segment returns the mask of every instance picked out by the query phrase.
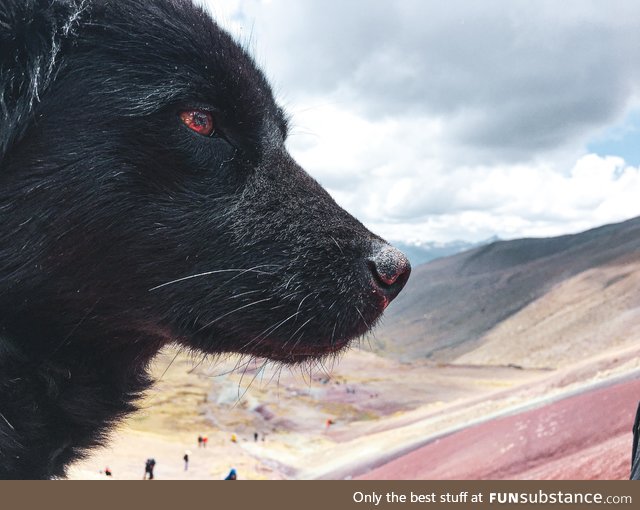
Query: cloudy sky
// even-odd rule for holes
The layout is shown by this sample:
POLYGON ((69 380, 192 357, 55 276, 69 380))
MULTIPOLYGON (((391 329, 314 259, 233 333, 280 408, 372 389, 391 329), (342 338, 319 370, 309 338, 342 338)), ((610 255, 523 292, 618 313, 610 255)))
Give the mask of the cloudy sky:
POLYGON ((373 230, 391 240, 416 241, 481 240, 496 235, 506 239, 527 236, 545 236, 576 232, 595 226, 640 215, 640 1, 545 1, 327 0, 204 0, 218 21, 247 45, 274 85, 278 99, 292 116, 292 133, 288 143, 289 151, 340 203, 373 230))

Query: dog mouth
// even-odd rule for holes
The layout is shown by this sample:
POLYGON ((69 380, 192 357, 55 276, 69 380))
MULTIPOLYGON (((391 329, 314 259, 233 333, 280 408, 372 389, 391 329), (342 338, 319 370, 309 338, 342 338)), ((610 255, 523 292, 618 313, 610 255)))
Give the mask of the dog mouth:
POLYGON ((263 358, 286 364, 300 363, 338 354, 348 349, 351 344, 361 338, 375 326, 387 303, 380 296, 374 296, 368 306, 351 306, 347 313, 346 307, 335 313, 326 315, 318 320, 302 320, 292 325, 288 330, 270 334, 256 333, 260 328, 239 329, 232 332, 233 324, 227 323, 223 326, 213 329, 204 328, 195 323, 195 328, 189 328, 178 334, 179 342, 196 349, 211 354, 232 353, 263 358))
POLYGON ((374 289, 368 297, 363 301, 361 294, 358 304, 345 305, 339 312, 329 313, 312 321, 305 322, 302 318, 297 324, 303 323, 300 327, 292 326, 293 333, 289 333, 263 336, 256 341, 247 345, 247 350, 243 353, 285 363, 296 363, 336 355, 348 349, 352 343, 356 342, 373 329, 391 300, 374 289))
POLYGON ((181 343, 210 354, 233 353, 264 358, 283 363, 296 363, 335 355, 347 349, 350 344, 373 329, 385 310, 403 288, 411 271, 410 264, 404 255, 390 245, 378 243, 376 250, 369 261, 361 265, 351 274, 349 279, 343 278, 338 287, 332 279, 321 280, 318 285, 308 285, 308 281, 288 279, 283 287, 284 278, 268 280, 274 274, 240 274, 244 278, 234 277, 234 283, 241 291, 226 299, 235 299, 232 309, 211 320, 205 312, 193 321, 182 321, 178 328, 181 343), (238 319, 241 311, 243 318, 238 319))

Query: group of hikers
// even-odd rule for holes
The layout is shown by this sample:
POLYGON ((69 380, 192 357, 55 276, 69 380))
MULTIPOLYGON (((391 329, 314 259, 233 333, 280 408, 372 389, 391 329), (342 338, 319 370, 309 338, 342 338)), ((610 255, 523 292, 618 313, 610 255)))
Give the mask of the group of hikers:
MULTIPOLYGON (((153 458, 148 458, 145 463, 145 470, 143 480, 154 480, 154 471, 156 464, 156 460, 153 458)), ((208 436, 198 435, 197 440, 198 448, 206 448, 208 441, 208 436)), ((184 471, 188 471, 191 452, 190 450, 185 450, 183 457, 184 467, 184 471)), ((231 468, 228 474, 223 480, 237 480, 237 472, 235 468, 231 468)), ((105 471, 106 476, 112 476, 111 470, 107 467, 105 471)), ((231 441, 235 443, 237 440, 236 434, 232 434, 231 441)), ((258 433, 254 432, 254 441, 258 441, 258 433)))
MULTIPOLYGON (((145 465, 145 471, 143 479, 146 480, 154 480, 154 469, 156 465, 156 462, 154 458, 147 458, 145 465)), ((231 468, 228 474, 223 480, 237 480, 237 472, 235 468, 231 468)), ((184 466, 184 470, 187 471, 189 462, 189 456, 191 452, 188 449, 183 456, 184 466)), ((108 476, 112 476, 112 472, 107 467, 104 473, 108 476)))
MULTIPOLYGON (((156 464, 156 460, 151 457, 146 460, 143 479, 146 480, 152 480, 155 478, 154 471, 156 464)), ((184 463, 184 471, 189 471, 189 463, 192 452, 186 449, 182 458, 184 463)), ((198 435, 197 440, 198 448, 207 448, 208 439, 207 436, 198 435)), ((224 480, 237 480, 237 472, 235 468, 231 468, 224 480)), ((113 476, 111 469, 107 466, 104 471, 100 471, 105 474, 108 478, 113 476)), ((237 443, 238 439, 236 434, 232 433, 230 440, 234 443, 237 443)), ((254 442, 258 442, 259 438, 259 432, 254 432, 253 436, 254 442)), ((262 441, 265 442, 265 435, 263 432, 262 437, 262 441)))

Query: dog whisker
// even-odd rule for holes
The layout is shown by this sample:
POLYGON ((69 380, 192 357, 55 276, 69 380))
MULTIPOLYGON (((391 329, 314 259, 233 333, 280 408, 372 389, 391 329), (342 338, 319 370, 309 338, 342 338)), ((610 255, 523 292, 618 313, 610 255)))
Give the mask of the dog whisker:
POLYGON ((265 264, 246 269, 231 269, 215 270, 191 275, 173 280, 156 286, 149 289, 150 292, 158 289, 184 281, 196 278, 203 277, 215 274, 234 272, 239 273, 238 277, 247 273, 264 274, 270 275, 274 273, 262 271, 258 271, 259 268, 264 267, 279 267, 269 264, 265 264))
POLYGON ((244 364, 244 369, 241 375, 240 380, 238 384, 238 395, 237 400, 233 407, 235 407, 241 400, 250 388, 257 377, 263 373, 265 368, 271 360, 265 358, 261 366, 257 368, 257 363, 258 357, 251 355, 247 363, 244 364), (251 364, 255 365, 254 366, 255 374, 241 395, 240 394, 240 389, 242 386, 242 382, 246 373, 248 369, 251 364))
POLYGON ((265 299, 258 300, 239 307, 226 313, 207 323, 197 330, 196 332, 199 332, 214 324, 224 318, 230 315, 239 311, 264 302, 271 300, 271 298, 263 298, 265 299))
POLYGON ((285 319, 271 326, 259 334, 243 346, 240 350, 244 351, 250 347, 254 342, 259 341, 267 337, 291 319, 297 316, 301 312, 295 312, 285 319))
MULTIPOLYGON (((257 368, 255 373, 253 377, 241 395, 239 394, 238 398, 236 402, 233 407, 240 403, 242 399, 248 391, 259 374, 262 372, 269 361, 270 360, 266 359, 265 360, 262 365, 258 368, 257 368)), ((239 385, 239 389, 242 382, 242 378, 244 377, 244 373, 240 380, 239 385)))
POLYGON ((167 366, 164 370, 161 375, 157 380, 157 382, 161 381, 169 369, 173 364, 179 355, 182 351, 182 347, 178 349, 173 357, 167 366))
POLYGON ((364 323, 368 330, 369 328, 370 330, 370 326, 369 324, 366 320, 361 312, 358 307, 354 305, 355 310, 356 310, 362 319, 364 323))
MULTIPOLYGON (((240 367, 244 367, 248 365, 253 361, 253 357, 249 357, 249 360, 244 357, 239 357, 235 364, 231 369, 215 374, 208 376, 211 378, 222 377, 233 373, 237 371, 240 367)), ((228 359, 235 354, 231 354, 225 358, 225 362, 228 359)))
POLYGON ((338 313, 334 322, 334 325, 332 331, 330 342, 331 347, 333 347, 335 344, 335 334, 338 321, 340 314, 338 313))
POLYGON ((230 300, 237 299, 244 296, 253 294, 258 293, 263 293, 264 291, 260 289, 256 289, 258 290, 254 290, 243 292, 238 294, 234 294, 226 298, 226 300, 230 300))
POLYGON ((0 418, 2 418, 5 423, 13 430, 15 431, 15 429, 14 427, 4 415, 1 411, 0 413, 0 418))
POLYGON ((304 303, 304 301, 312 295, 315 293, 313 292, 311 292, 305 296, 300 302, 298 306, 296 314, 297 313, 299 313, 303 303, 304 303))
POLYGON ((344 252, 342 248, 337 241, 333 236, 329 235, 329 236, 333 241, 336 245, 340 251, 341 255, 344 255, 344 252))
MULTIPOLYGON (((318 316, 316 315, 313 316, 306 321, 291 335, 292 337, 294 336, 300 331, 310 322, 318 316)), ((295 345, 294 348, 295 350, 295 345)))
POLYGON ((187 373, 191 374, 195 372, 199 367, 207 358, 208 357, 207 353, 201 353, 201 354, 197 363, 190 369, 189 369, 187 373))

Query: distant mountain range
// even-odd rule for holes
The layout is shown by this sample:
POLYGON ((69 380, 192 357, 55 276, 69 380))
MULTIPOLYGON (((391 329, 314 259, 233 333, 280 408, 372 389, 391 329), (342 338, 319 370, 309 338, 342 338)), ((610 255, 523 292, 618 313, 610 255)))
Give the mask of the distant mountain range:
POLYGON ((496 235, 489 239, 475 243, 458 240, 447 242, 431 242, 413 243, 393 242, 392 244, 403 252, 409 259, 413 267, 426 263, 439 258, 446 257, 500 240, 496 235))
POLYGON ((427 358, 445 362, 459 360, 466 363, 552 365, 567 362, 571 358, 596 354, 600 349, 624 345, 636 338, 640 341, 640 217, 625 222, 596 228, 579 234, 548 238, 531 238, 494 242, 416 267, 405 289, 389 308, 371 343, 383 354, 396 358, 409 360, 427 358))

